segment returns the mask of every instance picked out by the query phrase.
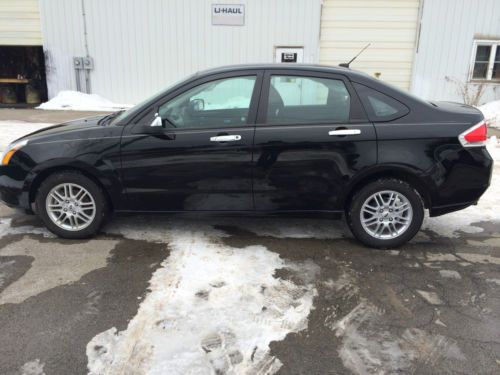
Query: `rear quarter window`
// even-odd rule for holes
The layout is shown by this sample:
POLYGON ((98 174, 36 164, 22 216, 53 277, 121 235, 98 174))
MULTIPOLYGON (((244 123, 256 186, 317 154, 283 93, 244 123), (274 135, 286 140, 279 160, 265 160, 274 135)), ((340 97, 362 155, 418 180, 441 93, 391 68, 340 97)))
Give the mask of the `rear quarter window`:
POLYGON ((409 113, 409 108, 401 102, 381 92, 361 84, 353 82, 353 86, 357 92, 371 122, 385 122, 397 119, 402 117, 409 113))

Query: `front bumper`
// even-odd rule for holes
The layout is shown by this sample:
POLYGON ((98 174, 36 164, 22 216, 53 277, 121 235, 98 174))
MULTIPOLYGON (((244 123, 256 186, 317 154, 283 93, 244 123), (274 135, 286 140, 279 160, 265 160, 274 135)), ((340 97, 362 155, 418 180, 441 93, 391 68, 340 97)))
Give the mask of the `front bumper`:
POLYGON ((20 172, 17 167, 11 166, 0 166, 0 200, 9 207, 18 208, 29 210, 30 209, 29 194, 24 188, 25 178, 24 173, 18 173, 20 172))

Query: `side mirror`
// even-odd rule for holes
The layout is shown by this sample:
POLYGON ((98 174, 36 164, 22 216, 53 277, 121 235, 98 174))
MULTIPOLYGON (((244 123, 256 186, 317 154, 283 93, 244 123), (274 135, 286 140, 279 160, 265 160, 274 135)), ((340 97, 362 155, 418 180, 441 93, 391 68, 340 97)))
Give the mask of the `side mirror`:
POLYGON ((150 125, 150 127, 163 127, 163 123, 161 118, 158 113, 155 113, 155 115, 154 119, 150 125))
POLYGON ((204 110, 204 101, 205 100, 197 98, 199 99, 194 99, 189 102, 188 109, 189 113, 196 113, 204 110))

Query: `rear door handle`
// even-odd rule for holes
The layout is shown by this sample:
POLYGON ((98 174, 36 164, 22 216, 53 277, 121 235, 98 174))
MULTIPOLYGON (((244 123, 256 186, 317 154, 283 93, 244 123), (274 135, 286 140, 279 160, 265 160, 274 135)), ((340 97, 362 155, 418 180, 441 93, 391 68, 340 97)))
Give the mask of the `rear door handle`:
POLYGON ((353 135, 357 135, 361 134, 361 130, 359 129, 341 129, 337 130, 333 130, 328 133, 331 136, 340 136, 353 135))
POLYGON ((213 142, 228 142, 237 141, 241 140, 241 135, 218 135, 220 136, 215 136, 210 138, 210 141, 213 142))

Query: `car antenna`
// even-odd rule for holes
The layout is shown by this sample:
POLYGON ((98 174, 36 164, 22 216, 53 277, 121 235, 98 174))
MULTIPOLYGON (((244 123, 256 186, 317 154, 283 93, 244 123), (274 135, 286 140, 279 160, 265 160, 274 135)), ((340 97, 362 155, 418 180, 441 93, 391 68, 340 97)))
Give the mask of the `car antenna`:
POLYGON ((347 63, 342 63, 338 65, 341 67, 350 68, 350 64, 365 50, 372 44, 370 43, 368 43, 364 48, 347 63))

